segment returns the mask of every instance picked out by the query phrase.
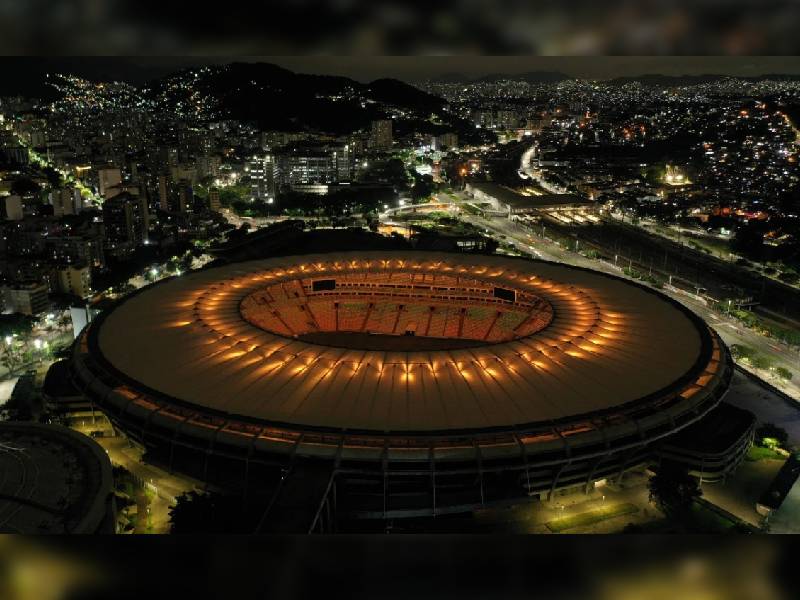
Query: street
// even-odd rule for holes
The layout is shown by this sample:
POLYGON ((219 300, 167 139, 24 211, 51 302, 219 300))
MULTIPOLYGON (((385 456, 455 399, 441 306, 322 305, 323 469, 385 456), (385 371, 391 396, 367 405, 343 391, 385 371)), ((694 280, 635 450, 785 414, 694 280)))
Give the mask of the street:
MULTIPOLYGON (((746 328, 733 318, 718 314, 697 296, 679 289, 666 287, 660 291, 679 302, 697 314, 714 329, 728 346, 735 344, 749 347, 769 358, 775 367, 784 367, 793 375, 790 380, 782 380, 763 370, 757 370, 745 364, 744 366, 800 402, 800 355, 779 342, 746 328)), ((461 211, 459 218, 480 228, 491 232, 495 237, 512 245, 520 251, 542 259, 591 269, 626 278, 622 268, 606 261, 586 257, 542 236, 539 228, 529 229, 504 217, 480 217, 461 211)), ((443 203, 452 200, 442 193, 436 198, 443 203)), ((460 201, 468 200, 462 193, 456 192, 460 201)))

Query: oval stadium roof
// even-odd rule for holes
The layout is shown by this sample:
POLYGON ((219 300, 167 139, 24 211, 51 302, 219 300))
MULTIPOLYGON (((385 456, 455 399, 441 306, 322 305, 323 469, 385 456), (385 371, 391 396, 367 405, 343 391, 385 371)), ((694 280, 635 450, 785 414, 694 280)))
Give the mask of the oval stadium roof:
POLYGON ((708 331, 687 309, 651 289, 600 273, 553 263, 493 256, 420 252, 352 252, 263 259, 194 272, 144 288, 101 316, 92 328, 93 353, 133 389, 222 414, 268 422, 314 427, 383 432, 506 428, 611 410, 618 406, 674 392, 698 374, 709 360, 708 331), (366 335, 375 343, 360 345, 366 335), (406 343, 393 345, 392 335, 406 343))

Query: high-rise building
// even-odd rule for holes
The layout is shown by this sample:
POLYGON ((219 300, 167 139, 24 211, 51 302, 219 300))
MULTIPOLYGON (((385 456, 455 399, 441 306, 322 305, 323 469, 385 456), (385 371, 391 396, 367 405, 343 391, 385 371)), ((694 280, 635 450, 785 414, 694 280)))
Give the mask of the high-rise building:
POLYGON ((46 146, 47 136, 46 131, 41 129, 35 129, 30 132, 30 143, 31 147, 36 148, 43 148, 46 146))
POLYGON ((17 220, 12 223, 7 225, 4 229, 4 234, 6 245, 6 253, 11 256, 27 258, 32 258, 40 256, 44 250, 48 231, 48 225, 43 220, 37 219, 27 219, 25 220, 17 220))
POLYGON ((353 168, 353 153, 350 148, 350 144, 345 144, 333 150, 333 157, 336 164, 338 182, 346 182, 352 180, 353 168))
POLYGON ((80 190, 74 187, 68 186, 63 188, 53 190, 50 195, 55 217, 61 217, 67 215, 74 215, 80 213, 83 207, 83 199, 80 193, 80 190))
POLYGON ((144 198, 136 197, 126 193, 122 193, 103 203, 103 219, 105 230, 106 247, 111 254, 120 258, 128 257, 139 246, 147 239, 148 223, 147 207, 144 198))
POLYGON ((177 203, 178 213, 194 212, 194 194, 191 182, 185 179, 181 179, 177 184, 177 203))
POLYGON ((271 154, 264 155, 254 155, 247 161, 246 170, 250 182, 251 194, 254 198, 270 201, 274 200, 276 191, 275 187, 275 157, 271 154))
POLYGON ((107 168, 98 169, 98 186, 100 195, 105 198, 107 190, 121 183, 122 179, 120 168, 109 167, 107 168))
MULTIPOLYGON (((194 209, 194 199, 193 184, 191 180, 186 178, 174 179, 171 175, 165 174, 158 175, 158 195, 159 199, 158 208, 163 211, 167 212, 180 213, 192 212, 194 209)), ((174 174, 179 172, 173 170, 174 174)))
POLYGON ((436 149, 452 149, 458 147, 458 138, 457 134, 450 132, 439 135, 436 139, 436 149))
POLYGON ((348 144, 326 144, 313 145, 307 144, 285 149, 276 155, 276 183, 278 187, 316 186, 333 184, 350 181, 353 173, 353 155, 348 144))
POLYGON ((500 129, 513 129, 517 127, 518 123, 518 117, 514 111, 506 110, 498 110, 496 114, 495 128, 500 129))
POLYGON ((4 286, 3 293, 6 309, 16 313, 20 313, 28 315, 36 315, 44 312, 50 307, 48 296, 48 287, 44 282, 38 281, 33 282, 17 283, 4 286))
POLYGON ((159 209, 166 212, 170 210, 169 199, 169 178, 167 174, 160 174, 158 177, 159 201, 159 209))
POLYGON ((91 294, 91 268, 86 264, 70 265, 58 269, 56 275, 56 288, 59 292, 85 298, 91 294))
POLYGON ((196 169, 199 177, 206 177, 211 176, 216 178, 219 174, 219 170, 221 163, 221 157, 218 155, 203 155, 196 159, 196 169))
POLYGON ((392 120, 377 120, 372 122, 372 132, 371 141, 373 149, 386 150, 391 148, 393 143, 392 130, 392 120))
POLYGON ((5 196, 3 200, 4 211, 6 220, 15 221, 22 220, 24 216, 21 196, 16 195, 5 196))
POLYGON ((507 110, 477 110, 472 112, 472 120, 478 127, 489 129, 498 129, 503 130, 516 128, 518 124, 518 118, 516 112, 507 110))
POLYGON ((102 240, 88 235, 52 235, 45 238, 45 251, 47 259, 57 264, 71 264, 86 263, 94 267, 102 268, 105 264, 102 240))
POLYGON ((166 162, 171 166, 177 166, 179 158, 179 153, 178 148, 174 147, 166 148, 166 162))
POLYGON ((176 182, 185 179, 192 185, 196 185, 198 182, 198 175, 196 167, 187 163, 182 163, 172 166, 169 169, 171 180, 176 182))
POLYGON ((220 196, 220 192, 218 188, 211 188, 208 195, 209 209, 214 212, 220 212, 221 208, 220 196))
POLYGON ((139 196, 140 192, 140 188, 138 184, 127 182, 122 182, 106 189, 105 199, 110 199, 119 194, 126 192, 134 196, 139 196))
POLYGON ((281 185, 286 186, 317 184, 327 184, 336 183, 338 176, 338 171, 335 161, 331 155, 324 151, 307 150, 300 153, 292 153, 281 155, 279 159, 279 171, 281 185))
POLYGON ((486 128, 492 128, 494 121, 494 115, 493 111, 489 110, 474 110, 471 115, 473 121, 477 127, 486 128))
POLYGON ((0 148, 0 156, 2 156, 4 162, 14 165, 27 165, 29 161, 29 153, 27 148, 17 143, 10 143, 0 148))

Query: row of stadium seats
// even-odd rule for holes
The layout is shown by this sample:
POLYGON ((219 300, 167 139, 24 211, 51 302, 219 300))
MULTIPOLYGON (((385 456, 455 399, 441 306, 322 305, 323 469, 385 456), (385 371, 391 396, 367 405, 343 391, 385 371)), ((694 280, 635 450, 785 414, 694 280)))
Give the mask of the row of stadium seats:
POLYGON ((293 335, 316 331, 362 331, 390 335, 402 335, 408 332, 427 337, 472 339, 499 342, 538 331, 549 319, 549 313, 540 313, 535 309, 531 312, 520 310, 500 311, 494 306, 473 306, 467 307, 436 305, 432 307, 424 303, 402 304, 395 301, 379 302, 360 301, 353 299, 338 302, 334 296, 307 295, 298 281, 286 284, 269 286, 262 292, 263 298, 271 297, 258 316, 258 324, 266 329, 286 335, 293 335))

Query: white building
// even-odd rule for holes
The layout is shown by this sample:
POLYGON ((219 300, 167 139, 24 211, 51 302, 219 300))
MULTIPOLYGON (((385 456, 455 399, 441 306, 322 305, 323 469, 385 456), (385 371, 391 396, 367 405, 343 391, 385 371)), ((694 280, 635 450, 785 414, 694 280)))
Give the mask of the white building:
POLYGON ((23 206, 21 196, 16 195, 5 196, 4 200, 5 216, 6 220, 18 221, 23 219, 23 206))
POLYGON ((88 265, 83 264, 78 266, 69 266, 61 268, 57 271, 57 288, 59 292, 85 298, 91 294, 91 271, 88 265))
POLYGON ((76 215, 83 209, 83 199, 80 193, 80 190, 74 187, 65 187, 63 188, 54 190, 50 194, 51 203, 53 207, 55 217, 61 217, 67 215, 76 215))
POLYGON ((36 315, 46 311, 49 307, 48 290, 48 286, 43 282, 32 282, 28 283, 19 283, 8 285, 3 287, 3 292, 6 308, 9 312, 30 315, 36 315))
POLYGON ((245 168, 250 184, 250 192, 252 197, 268 201, 274 200, 276 191, 275 181, 276 177, 275 168, 276 164, 273 155, 269 154, 255 155, 248 160, 245 168))
POLYGON ((120 168, 107 167, 109 168, 103 168, 98 170, 98 186, 100 195, 104 197, 106 196, 106 191, 111 188, 121 183, 122 179, 120 168))

